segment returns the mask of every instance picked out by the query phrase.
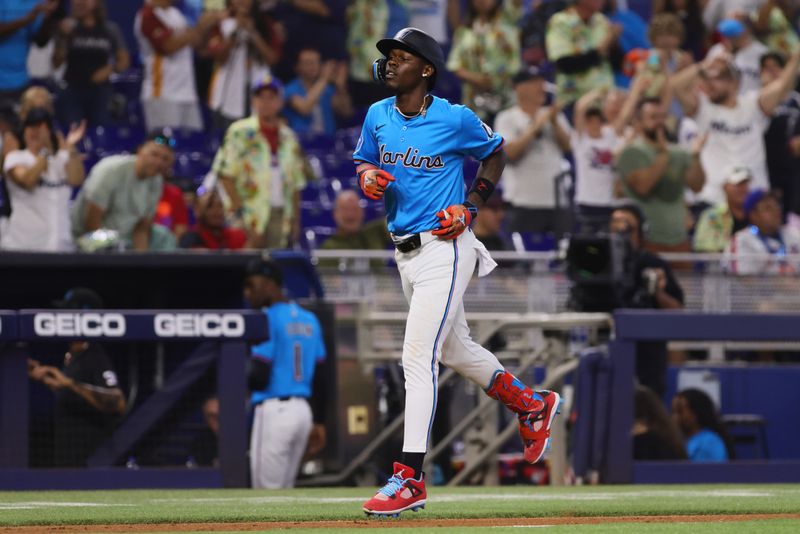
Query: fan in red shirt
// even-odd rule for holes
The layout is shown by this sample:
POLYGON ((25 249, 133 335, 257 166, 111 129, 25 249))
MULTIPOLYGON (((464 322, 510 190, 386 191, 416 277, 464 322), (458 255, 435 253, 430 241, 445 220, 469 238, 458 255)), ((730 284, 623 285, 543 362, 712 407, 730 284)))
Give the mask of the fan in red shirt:
POLYGON ((199 196, 196 207, 197 224, 188 232, 182 236, 179 243, 181 248, 220 250, 236 250, 244 248, 246 240, 246 234, 243 230, 226 226, 224 206, 218 191, 213 189, 199 196))
POLYGON ((183 234, 187 231, 189 220, 189 213, 184 199, 182 190, 174 184, 165 182, 162 191, 162 196, 158 203, 154 222, 162 225, 170 229, 177 239, 180 239, 183 234))

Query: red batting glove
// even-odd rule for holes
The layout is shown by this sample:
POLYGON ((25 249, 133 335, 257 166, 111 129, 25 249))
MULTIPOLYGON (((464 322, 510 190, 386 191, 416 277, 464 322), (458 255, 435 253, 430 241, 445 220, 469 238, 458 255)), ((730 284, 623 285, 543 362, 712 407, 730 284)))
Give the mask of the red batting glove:
POLYGON ((456 204, 436 213, 440 220, 440 228, 430 232, 442 239, 449 240, 455 239, 468 228, 472 221, 472 215, 466 206, 462 204, 456 204))
POLYGON ((368 169, 360 174, 359 181, 361 189, 367 197, 373 200, 378 200, 382 199, 389 182, 394 182, 395 178, 386 171, 379 169, 368 169))

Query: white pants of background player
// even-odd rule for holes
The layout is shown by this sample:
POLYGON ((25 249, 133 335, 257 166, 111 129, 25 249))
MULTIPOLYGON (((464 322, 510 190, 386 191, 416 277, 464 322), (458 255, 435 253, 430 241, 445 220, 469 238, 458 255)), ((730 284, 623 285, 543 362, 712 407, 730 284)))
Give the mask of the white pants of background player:
POLYGON ((396 252, 395 257, 401 277, 404 293, 410 307, 406 324, 402 358, 406 393, 404 439, 403 452, 426 452, 428 439, 436 409, 438 370, 439 361, 483 388, 487 388, 496 370, 504 369, 494 355, 471 339, 463 304, 463 296, 479 261, 479 277, 488 274, 496 265, 483 245, 468 229, 454 241, 441 240, 427 232, 421 234, 422 247, 409 253, 396 252))
POLYGON ((312 413, 308 403, 304 398, 293 397, 287 400, 271 399, 264 401, 255 407, 250 446, 251 481, 253 488, 279 489, 293 487, 300 463, 305 451, 313 423, 312 413))

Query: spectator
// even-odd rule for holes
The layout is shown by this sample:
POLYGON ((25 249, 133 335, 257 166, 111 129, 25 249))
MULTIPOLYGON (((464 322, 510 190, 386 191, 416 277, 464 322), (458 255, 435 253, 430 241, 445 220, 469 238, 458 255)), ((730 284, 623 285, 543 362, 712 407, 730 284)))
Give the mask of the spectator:
MULTIPOLYGON (((474 221, 472 229, 476 237, 483 243, 487 250, 502 251, 511 249, 508 239, 504 236, 502 230, 506 211, 504 203, 498 195, 494 195, 481 207, 481 216, 474 221)), ((497 263, 502 266, 502 261, 497 263)))
POLYGON ((557 71, 556 80, 559 102, 565 105, 573 103, 590 90, 603 87, 611 89, 614 85, 613 73, 608 58, 612 48, 621 33, 621 27, 610 23, 600 11, 602 0, 576 0, 575 5, 554 15, 548 23, 546 38, 547 53, 550 61, 555 63, 557 71))
POLYGON ((680 104, 672 99, 671 95, 664 95, 666 88, 667 77, 688 66, 692 63, 691 56, 680 49, 684 29, 678 16, 670 13, 662 13, 654 16, 650 23, 648 33, 653 49, 649 52, 657 54, 658 63, 654 63, 655 58, 647 63, 648 68, 643 74, 653 77, 647 92, 647 96, 667 96, 670 101, 668 104, 669 120, 680 121, 682 111, 680 104))
POLYGON ((504 138, 506 143, 505 150, 508 160, 503 177, 503 199, 511 204, 508 226, 510 232, 554 232, 556 199, 555 179, 562 171, 563 153, 569 150, 570 125, 557 105, 546 106, 545 77, 535 66, 518 73, 513 80, 517 104, 499 113, 495 122, 495 128, 504 138))
POLYGON ((324 250, 383 250, 392 244, 384 218, 378 218, 364 225, 364 211, 361 205, 360 195, 352 190, 344 190, 337 195, 335 202, 333 215, 336 226, 336 232, 326 240, 320 248, 324 250))
POLYGON ((766 0, 707 0, 706 2, 701 2, 701 6, 704 3, 702 17, 706 28, 709 32, 714 30, 718 25, 729 13, 738 12, 748 15, 755 13, 766 0))
POLYGON ((461 8, 459 0, 409 0, 409 26, 419 29, 432 36, 442 45, 447 45, 450 41, 450 35, 459 25, 461 8))
POLYGON ((749 193, 744 203, 744 210, 750 225, 734 234, 725 250, 726 264, 731 272, 744 275, 761 274, 797 274, 800 270, 800 265, 795 257, 792 261, 786 260, 786 255, 800 255, 800 231, 790 226, 782 227, 782 214, 779 200, 773 194, 756 188, 749 193))
POLYGON ((754 29, 761 39, 771 51, 788 56, 795 52, 800 45, 800 40, 791 23, 797 19, 797 3, 789 0, 767 0, 762 4, 754 18, 754 29))
POLYGON ((207 36, 211 28, 221 20, 224 12, 210 11, 203 14, 195 27, 190 27, 182 12, 172 5, 173 0, 148 0, 137 14, 133 25, 144 67, 144 79, 142 85, 142 98, 146 128, 151 131, 168 127, 177 127, 192 130, 202 130, 203 126, 195 83, 192 48, 201 44, 207 36))
POLYGON ((296 69, 298 77, 286 86, 286 97, 288 105, 285 115, 291 128, 298 134, 310 133, 332 136, 336 130, 336 117, 349 118, 354 112, 348 89, 348 67, 346 63, 330 61, 322 63, 320 51, 308 48, 301 50, 298 56, 296 69))
POLYGON ((707 208, 700 214, 693 238, 693 249, 698 252, 722 252, 729 243, 734 234, 748 226, 748 221, 744 209, 744 202, 748 194, 752 175, 747 167, 734 167, 728 171, 726 181, 723 187, 725 192, 726 201, 707 208))
POLYGON ((733 450, 713 403, 709 396, 701 390, 695 389, 685 389, 677 394, 672 401, 672 416, 683 433, 686 440, 686 452, 689 460, 696 462, 725 462, 734 457, 733 450))
POLYGON ((662 402, 656 394, 648 388, 643 386, 637 386, 634 399, 635 411, 633 434, 633 456, 635 460, 682 460, 687 458, 681 433, 675 422, 670 418, 662 402))
POLYGON ((169 167, 174 160, 173 150, 174 140, 162 134, 153 134, 138 149, 135 155, 112 155, 100 160, 92 169, 72 208, 72 235, 77 239, 85 234, 102 228, 118 232, 120 237, 131 245, 134 250, 170 250, 175 248, 175 237, 163 226, 153 223, 157 208, 163 189, 163 176, 169 172, 169 167))
MULTIPOLYGON (((767 167, 769 175, 770 187, 782 196, 784 214, 800 214, 800 92, 792 90, 783 102, 779 104, 773 113, 764 137, 767 167)), ((783 56, 775 52, 770 52, 761 57, 761 80, 764 87, 778 79, 786 62, 783 56)))
POLYGON ((300 463, 308 447, 309 455, 320 451, 325 445, 325 428, 321 423, 324 380, 321 373, 315 373, 315 369, 327 356, 320 324, 316 316, 283 296, 282 273, 274 262, 255 259, 247 265, 244 287, 244 297, 253 309, 261 309, 267 315, 270 332, 269 340, 254 347, 248 383, 252 392, 251 401, 254 407, 253 428, 251 434, 250 457, 252 487, 276 489, 293 487, 300 463), (316 402, 313 413, 308 401, 313 395, 316 402))
POLYGON ((225 131, 235 121, 248 115, 248 91, 251 83, 269 73, 269 68, 278 62, 280 51, 280 41, 267 41, 267 33, 262 33, 266 28, 258 28, 255 21, 259 20, 253 0, 231 0, 229 14, 214 29, 208 43, 208 52, 215 62, 215 67, 209 88, 208 102, 213 114, 215 128, 225 131))
MULTIPOLYGON (((374 46, 375 42, 385 37, 391 37, 398 31, 407 26, 409 14, 408 2, 401 0, 352 0, 348 3, 346 14, 348 23, 347 46, 351 63, 351 75, 354 81, 372 83, 372 64, 375 59, 374 46)), ((307 41, 302 46, 307 48, 309 45, 307 41)))
MULTIPOLYGON (((61 369, 43 364, 33 359, 28 359, 28 373, 30 378, 43 384, 55 392, 54 437, 55 467, 86 467, 87 460, 95 450, 111 436, 118 417, 126 412, 126 401, 113 366, 102 345, 84 340, 71 341, 61 369)), ((85 288, 73 288, 66 293, 64 300, 55 303, 57 308, 72 310, 95 310, 104 308, 101 298, 92 290, 85 288)))
POLYGON ((181 237, 179 242, 181 248, 216 250, 239 250, 244 247, 247 237, 246 233, 241 229, 228 227, 225 220, 225 212, 222 198, 216 188, 205 192, 198 197, 195 210, 197 218, 196 225, 188 232, 181 237))
POLYGON ((707 136, 699 136, 690 152, 666 141, 666 112, 660 99, 649 98, 641 101, 637 107, 638 134, 634 142, 623 149, 616 159, 616 168, 620 175, 625 193, 639 205, 649 222, 649 229, 645 237, 648 250, 655 252, 689 252, 691 248, 685 224, 686 208, 684 201, 684 191, 686 187, 697 193, 703 188, 704 175, 699 156, 707 136))
MULTIPOLYGON (((154 220, 155 223, 168 229, 175 237, 177 241, 185 234, 188 229, 189 219, 189 211, 186 203, 184 199, 184 193, 182 189, 176 185, 166 180, 171 177, 165 174, 161 197, 158 203, 154 220)), ((167 169, 172 169, 172 163, 169 163, 167 169)), ((166 173, 171 174, 169 170, 166 173)))
MULTIPOLYGON (((348 61, 347 37, 355 22, 350 16, 353 0, 290 0, 282 2, 275 9, 275 15, 285 29, 286 39, 281 60, 274 71, 280 79, 287 80, 292 78, 294 70, 294 63, 300 50, 306 46, 322 51, 323 60, 348 61)), ((366 0, 376 10, 366 14, 370 17, 359 27, 368 32, 371 24, 378 31, 385 31, 393 33, 405 25, 393 27, 389 24, 399 15, 401 22, 406 20, 407 14, 403 0, 366 0), (381 10, 385 3, 387 11, 381 10), (387 27, 382 26, 386 20, 387 27)), ((366 76, 370 74, 372 61, 370 59, 366 76)), ((386 35, 379 33, 372 42, 386 35)))
MULTIPOLYGON (((571 291, 571 307, 579 311, 600 312, 610 312, 618 308, 675 309, 683 308, 684 293, 677 281, 669 264, 660 257, 647 251, 644 246, 644 234, 648 224, 641 210, 635 204, 625 204, 616 207, 612 212, 608 227, 610 232, 625 239, 629 244, 629 255, 626 259, 625 285, 621 287, 594 284, 590 286, 574 285, 571 291)), ((667 353, 665 343, 640 343, 637 351, 636 372, 639 383, 650 388, 661 398, 666 393, 667 353)))
POLYGON ((294 132, 282 122, 280 115, 284 102, 283 87, 279 80, 271 76, 264 76, 252 85, 252 107, 254 115, 233 123, 226 133, 223 144, 217 152, 211 171, 220 178, 227 198, 226 210, 237 219, 235 226, 243 228, 248 234, 247 248, 280 248, 288 246, 289 241, 298 239, 300 228, 299 193, 305 187, 307 172, 303 153, 294 132))
POLYGON ((617 91, 609 91, 603 87, 590 91, 581 97, 575 105, 574 118, 575 127, 572 133, 570 141, 575 162, 575 201, 580 224, 593 231, 599 231, 607 225, 617 194, 619 180, 613 166, 614 156, 623 144, 627 126, 635 106, 645 87, 643 78, 637 77, 630 94, 622 100, 619 95, 623 94, 617 91), (596 104, 599 99, 603 99, 602 109, 596 104))
MULTIPOLYGON (((18 120, 21 124, 32 109, 44 109, 50 116, 54 116, 53 98, 51 94, 46 88, 39 86, 32 86, 25 90, 21 95, 18 120)), ((17 128, 8 130, 3 133, 2 142, 2 152, 3 156, 14 150, 18 150, 22 144, 21 133, 21 129, 17 128)))
POLYGON ((91 126, 108 124, 109 120, 109 108, 113 94, 110 78, 113 72, 122 72, 128 69, 130 61, 128 51, 120 31, 116 24, 107 20, 104 0, 71 0, 71 17, 64 20, 60 24, 54 49, 53 62, 55 68, 67 64, 63 79, 65 84, 58 97, 58 114, 60 122, 65 125, 77 123, 85 118, 91 126))
POLYGON ((482 120, 491 123, 498 112, 508 106, 513 99, 510 89, 512 77, 520 70, 521 65, 518 29, 514 26, 507 24, 502 17, 503 0, 470 0, 465 24, 457 29, 453 37, 453 44, 447 62, 447 68, 455 73, 462 82, 462 103, 473 110, 482 120))
POLYGON ((11 207, 11 214, 0 234, 0 248, 7 250, 31 250, 57 252, 70 251, 73 247, 70 230, 69 206, 72 188, 82 185, 85 175, 82 158, 76 147, 85 133, 85 123, 73 127, 66 138, 54 132, 51 115, 44 108, 34 108, 27 113, 23 124, 21 148, 7 153, 3 163, 11 207))
POLYGON ((695 60, 699 60, 704 57, 707 49, 707 33, 702 19, 701 0, 655 0, 653 4, 653 20, 658 14, 665 13, 673 14, 678 17, 683 27, 681 42, 679 48, 689 51, 695 60))
POLYGON ((648 36, 648 25, 635 11, 625 8, 620 9, 617 0, 605 0, 603 10, 604 14, 612 24, 619 25, 621 30, 612 60, 616 87, 629 88, 631 76, 624 74, 622 67, 622 56, 635 49, 649 49, 651 45, 648 36))
POLYGON ((26 63, 30 45, 43 25, 43 21, 51 16, 59 6, 59 0, 0 0, 0 103, 16 103, 28 84, 29 80, 26 63))
POLYGON ((761 188, 768 187, 768 182, 763 134, 768 125, 768 118, 787 97, 796 81, 800 56, 799 52, 794 54, 777 78, 759 91, 743 95, 738 94, 738 71, 730 61, 723 58, 704 62, 685 69, 673 76, 670 85, 682 105, 686 116, 695 118, 700 132, 708 132, 709 136, 701 154, 701 161, 706 177, 706 183, 700 194, 702 200, 712 205, 724 201, 723 187, 726 170, 732 166, 748 166, 753 174, 753 186, 761 188), (702 73, 704 92, 693 86, 702 73))
POLYGON ((726 19, 719 23, 717 30, 723 40, 710 48, 707 57, 711 58, 721 55, 729 54, 733 56, 733 61, 739 72, 739 82, 738 86, 739 94, 743 95, 761 88, 760 71, 760 59, 769 49, 754 38, 749 26, 749 20, 744 15, 738 18, 726 19))

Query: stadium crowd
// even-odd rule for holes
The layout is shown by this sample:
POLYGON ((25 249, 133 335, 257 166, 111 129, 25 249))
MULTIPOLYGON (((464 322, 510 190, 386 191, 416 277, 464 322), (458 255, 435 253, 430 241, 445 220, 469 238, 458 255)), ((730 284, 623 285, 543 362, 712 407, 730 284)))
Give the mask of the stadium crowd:
POLYGON ((351 198, 352 170, 346 170, 357 126, 369 104, 387 94, 369 78, 378 40, 409 24, 427 30, 445 47, 448 60, 439 92, 470 107, 506 139, 507 166, 501 185, 499 242, 511 233, 545 234, 557 231, 566 205, 572 229, 605 229, 614 206, 635 203, 647 219, 645 245, 650 252, 720 252, 762 254, 764 260, 728 261, 729 270, 744 273, 797 271, 780 257, 800 251, 800 93, 796 91, 800 49, 797 2, 786 0, 666 0, 647 2, 605 0, 545 1, 499 0, 219 0, 145 0, 131 24, 139 59, 131 59, 130 47, 103 0, 1 0, 0 9, 0 121, 3 177, 0 246, 3 250, 90 251, 114 247, 144 250, 314 247, 333 233, 331 245, 386 247, 387 241, 368 226, 369 239, 359 238, 363 223, 382 216, 381 208, 351 198), (347 203, 365 211, 343 226, 341 213, 347 203), (134 79, 135 92, 123 90, 134 79))

